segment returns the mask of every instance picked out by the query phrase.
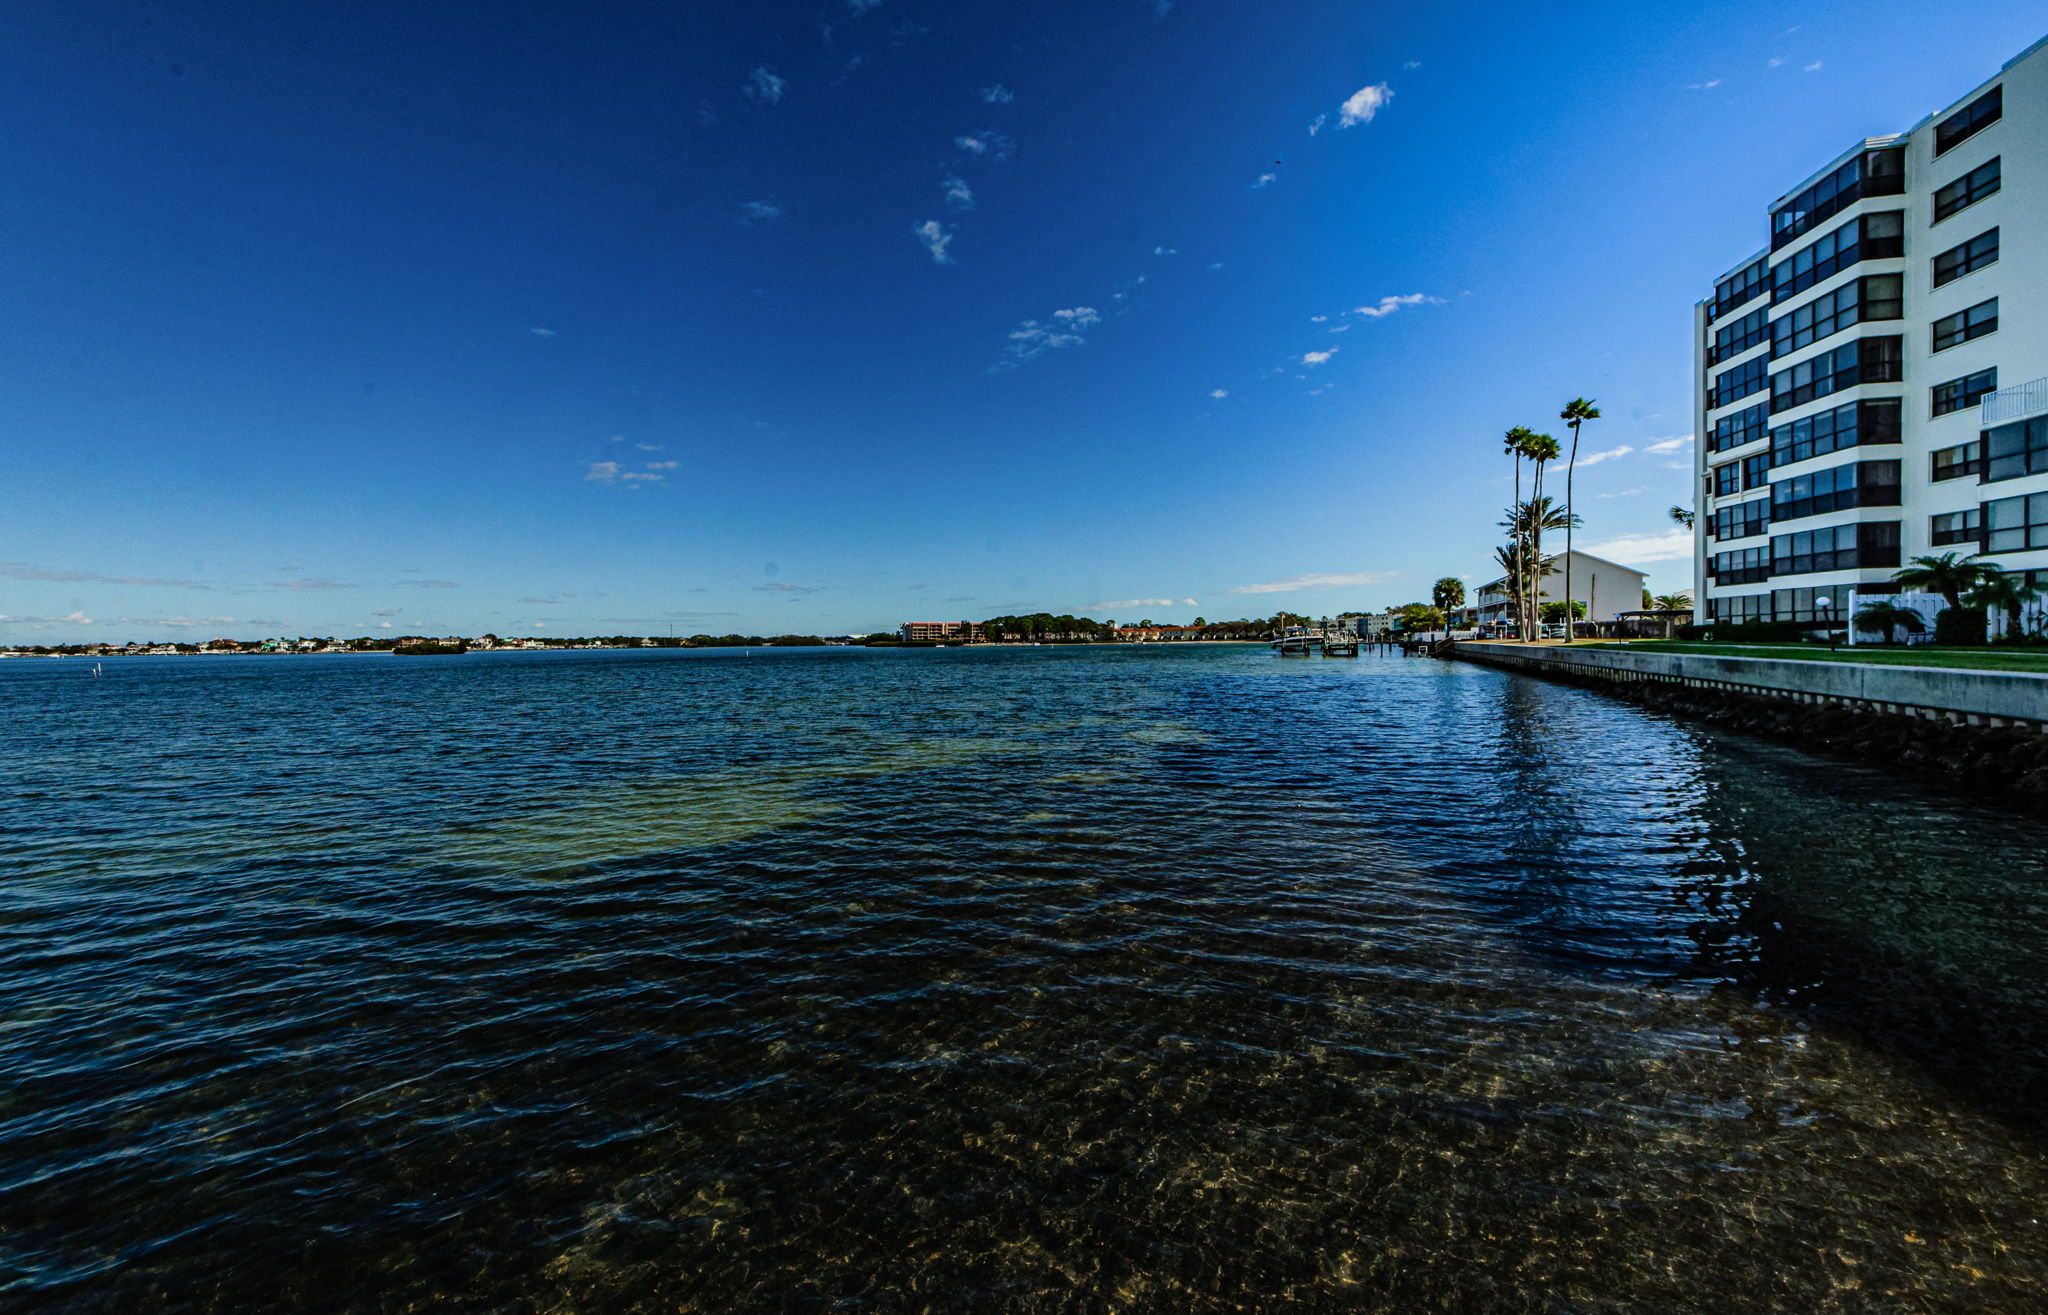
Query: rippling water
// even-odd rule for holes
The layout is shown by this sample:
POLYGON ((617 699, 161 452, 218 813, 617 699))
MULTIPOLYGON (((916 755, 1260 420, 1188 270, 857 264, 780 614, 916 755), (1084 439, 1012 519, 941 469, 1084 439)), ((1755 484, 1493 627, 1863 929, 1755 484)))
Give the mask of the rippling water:
POLYGON ((1664 719, 1589 692, 1471 666, 1394 658, 1283 662, 1258 649, 678 652, 320 658, 0 663, 0 1308, 101 1311, 210 1310, 2001 1310, 2047 1309, 2048 827, 1870 771, 1664 719))

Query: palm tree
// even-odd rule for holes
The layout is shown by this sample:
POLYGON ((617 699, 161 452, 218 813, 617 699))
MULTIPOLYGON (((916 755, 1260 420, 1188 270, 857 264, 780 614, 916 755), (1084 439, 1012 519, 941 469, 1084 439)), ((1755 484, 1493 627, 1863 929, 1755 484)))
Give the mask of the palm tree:
POLYGON ((1692 510, 1673 505, 1668 510, 1668 517, 1676 524, 1687 529, 1691 529, 1695 527, 1696 513, 1692 510))
POLYGON ((1907 588, 1940 594, 1951 609, 1961 609, 1963 593, 1974 589, 2001 570, 1997 563, 1977 560, 1974 554, 1950 552, 1945 554, 1914 557, 1907 566, 1894 573, 1892 581, 1907 588))
MULTIPOLYGON (((1548 434, 1532 434, 1525 442, 1525 450, 1533 465, 1531 505, 1548 505, 1542 495, 1543 467, 1560 456, 1560 448, 1556 440, 1548 434)), ((1547 571, 1541 548, 1542 517, 1532 519, 1530 527, 1530 560, 1532 572, 1547 571)), ((1543 574, 1533 574, 1529 591, 1532 614, 1540 608, 1543 574)), ((1540 632, 1532 632, 1532 640, 1540 632)))
POLYGON ((1655 610, 1676 611, 1687 611, 1693 608, 1693 600, 1689 592, 1681 592, 1673 594, 1658 595, 1651 599, 1651 605, 1655 610))
POLYGON ((1446 615, 1446 628, 1447 632, 1449 614, 1463 607, 1466 601, 1466 591, 1463 581, 1455 577, 1442 577, 1432 587, 1432 604, 1446 615))
POLYGON ((2021 634, 2021 614, 2025 604, 2041 596, 2040 590, 2012 575, 1993 572, 1987 575, 1970 591, 1965 600, 1972 608, 2001 609, 2007 618, 2005 638, 2017 640, 2021 634))
POLYGON ((1525 579, 1523 564, 1524 556, 1520 539, 1516 538, 1505 545, 1496 548, 1494 554, 1496 562, 1504 572, 1504 581, 1508 595, 1509 605, 1515 616, 1518 632, 1523 622, 1524 612, 1523 586, 1525 579))
MULTIPOLYGON (((1504 439, 1504 450, 1515 458, 1515 482, 1514 505, 1521 506, 1521 461, 1528 454, 1530 442, 1536 438, 1535 432, 1524 426, 1516 426, 1505 432, 1504 439)), ((1517 626, 1525 628, 1527 623, 1523 615, 1524 609, 1517 607, 1517 626)))
POLYGON ((1856 613, 1853 624, 1858 631, 1868 634, 1883 634, 1883 642, 1891 642, 1892 632, 1896 630, 1909 634, 1919 634, 1925 631, 1925 622, 1916 609, 1901 607, 1889 600, 1880 600, 1867 605, 1856 613))
MULTIPOLYGON (((1568 514, 1574 509, 1573 494, 1573 478, 1582 422, 1601 418, 1601 413, 1589 398, 1575 397, 1562 408, 1560 416, 1568 425, 1572 432, 1570 453, 1567 464, 1567 484, 1565 506, 1568 514)), ((1572 527, 1568 520, 1566 527, 1567 550, 1565 555, 1564 592, 1566 602, 1572 601, 1572 527)), ((1567 640, 1575 634, 1574 627, 1567 626, 1567 640)))

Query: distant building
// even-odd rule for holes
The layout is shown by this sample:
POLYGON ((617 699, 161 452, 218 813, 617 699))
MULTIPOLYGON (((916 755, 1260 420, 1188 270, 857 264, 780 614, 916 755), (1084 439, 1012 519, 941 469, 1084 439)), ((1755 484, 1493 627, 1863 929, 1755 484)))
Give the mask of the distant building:
POLYGON ((937 622, 913 622, 900 624, 897 637, 906 642, 943 641, 959 640, 977 642, 985 638, 982 626, 978 623, 963 621, 941 621, 937 622))
POLYGON ((1164 625, 1130 625, 1118 627, 1115 633, 1117 639, 1125 641, 1166 641, 1199 640, 1207 627, 1164 625))
MULTIPOLYGON (((1587 607, 1584 620, 1597 622, 1615 620, 1622 612, 1640 610, 1646 573, 1582 552, 1572 552, 1570 556, 1573 595, 1587 607)), ((1510 623, 1512 616, 1505 576, 1478 587, 1471 611, 1478 625, 1510 623)), ((1539 603, 1563 601, 1566 554, 1558 554, 1540 584, 1539 603)))

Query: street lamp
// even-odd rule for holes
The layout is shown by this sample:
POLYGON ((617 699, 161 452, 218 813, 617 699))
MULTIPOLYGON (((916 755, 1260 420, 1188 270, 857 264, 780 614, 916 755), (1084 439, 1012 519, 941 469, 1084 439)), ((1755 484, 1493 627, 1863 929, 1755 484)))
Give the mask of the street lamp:
POLYGON ((1836 644, 1830 620, 1833 603, 1832 597, 1823 595, 1815 598, 1814 603, 1831 651, 1835 650, 1836 644))

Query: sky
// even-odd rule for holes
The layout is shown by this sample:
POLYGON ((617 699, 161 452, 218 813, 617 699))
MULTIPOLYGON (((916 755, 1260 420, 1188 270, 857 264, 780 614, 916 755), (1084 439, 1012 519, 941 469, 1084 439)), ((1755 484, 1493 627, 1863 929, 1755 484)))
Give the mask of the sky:
POLYGON ((1982 0, 1930 24, 1923 4, 1366 4, 1319 0, 853 0, 560 4, 102 4, 15 0, 0 25, 0 639, 25 642, 356 634, 864 633, 904 622, 1047 611, 1164 622, 1369 609, 1423 598, 1440 575, 1484 583, 1513 480, 1500 435, 1517 424, 1567 437, 1556 413, 1574 395, 1597 400, 1576 475, 1579 547, 1646 569, 1657 592, 1689 586, 1689 548, 1665 509, 1690 502, 1692 306, 1718 274, 1764 244, 1766 204, 1863 136, 1906 129, 2048 32, 2048 4, 1982 0))

